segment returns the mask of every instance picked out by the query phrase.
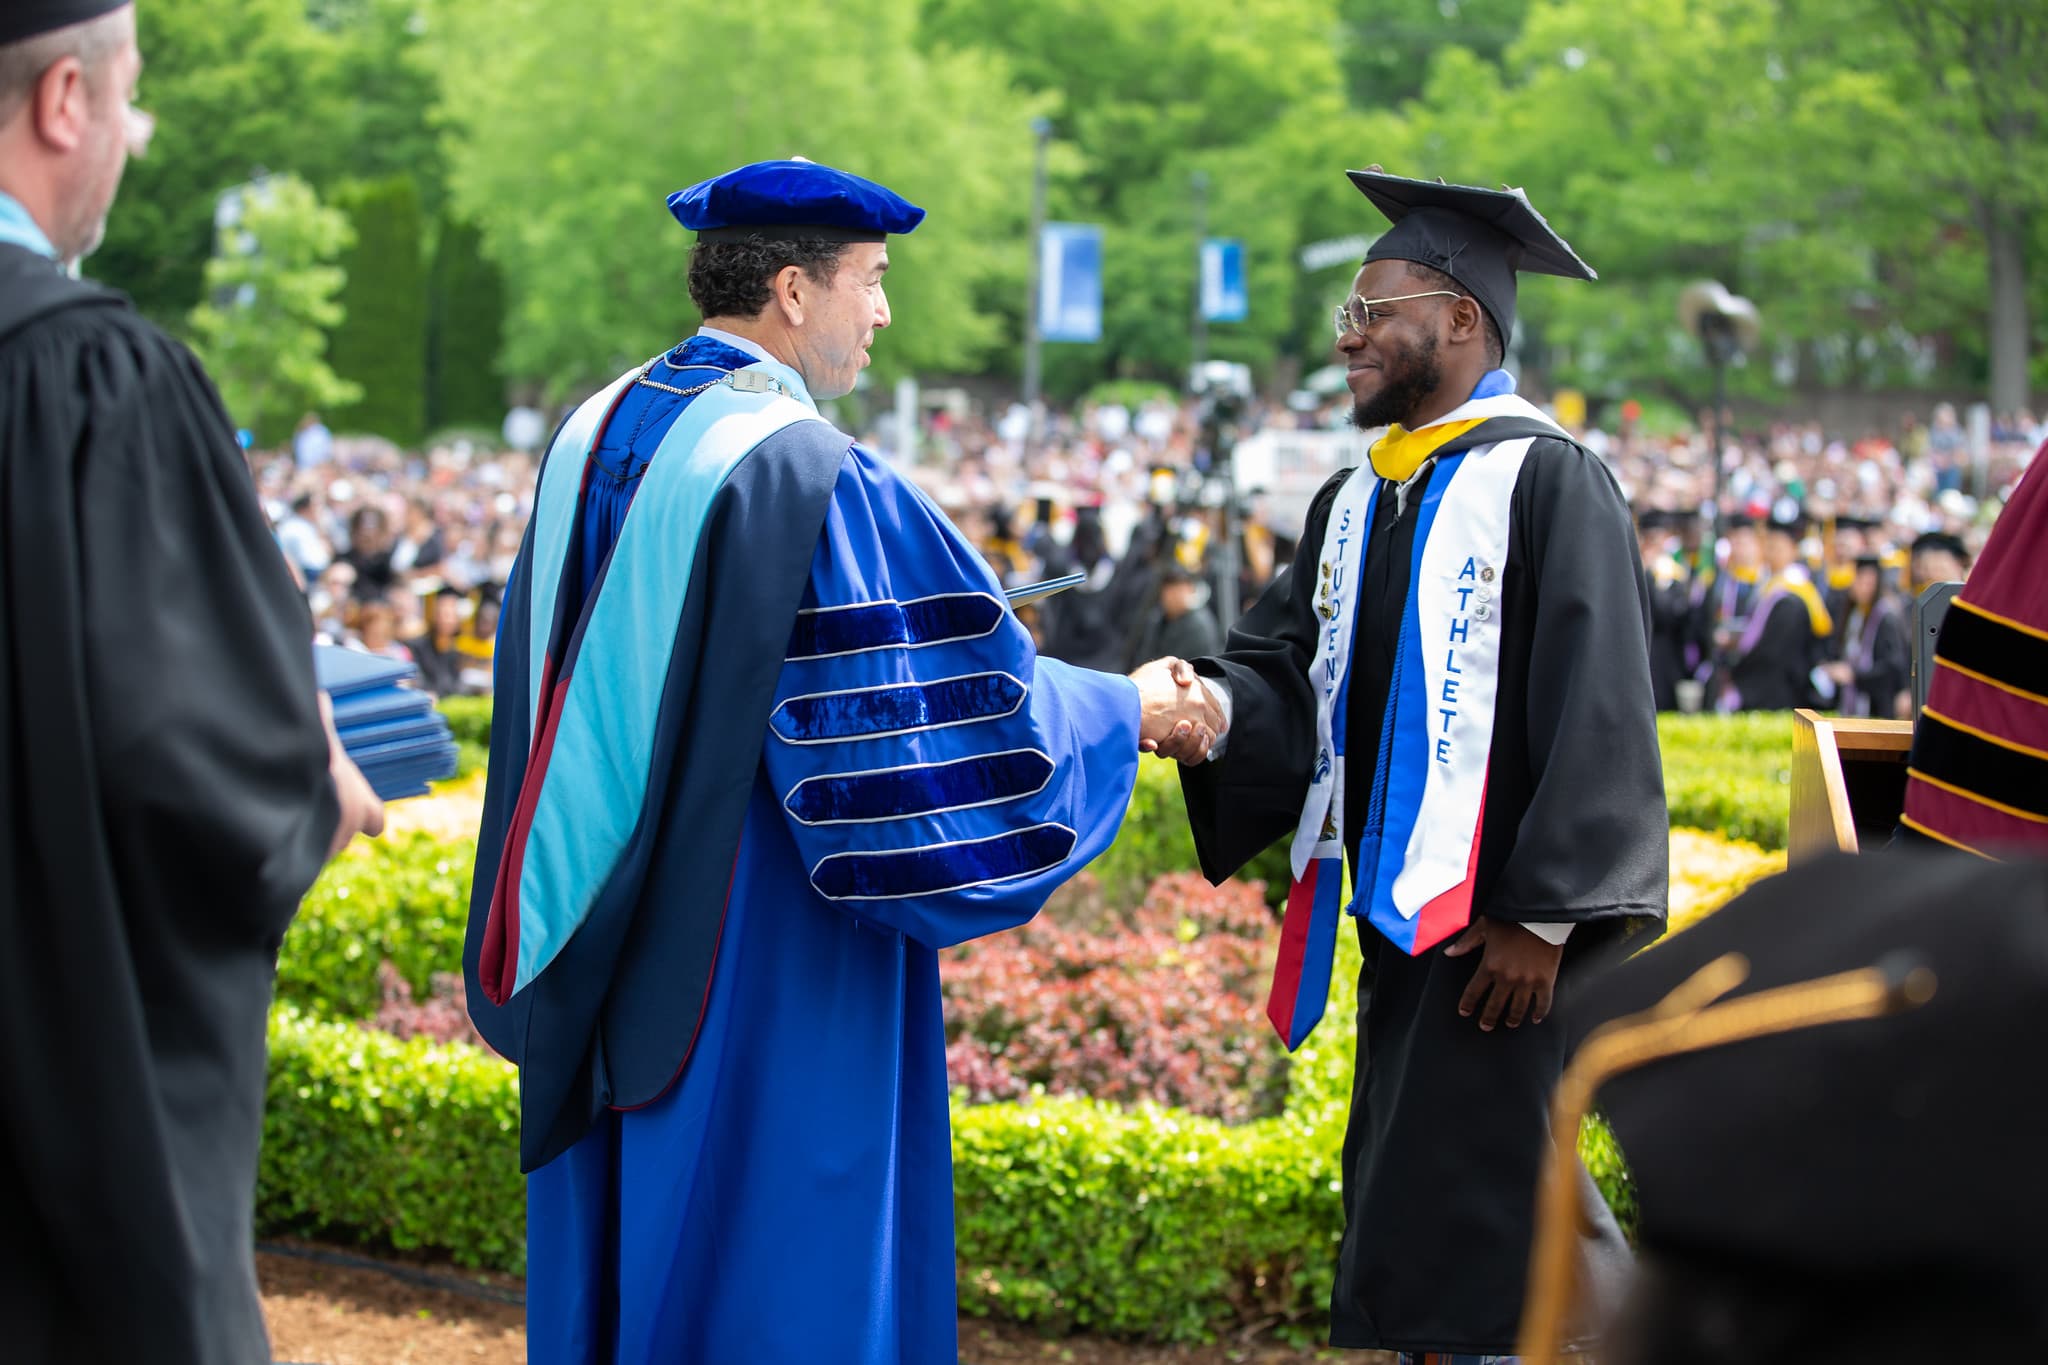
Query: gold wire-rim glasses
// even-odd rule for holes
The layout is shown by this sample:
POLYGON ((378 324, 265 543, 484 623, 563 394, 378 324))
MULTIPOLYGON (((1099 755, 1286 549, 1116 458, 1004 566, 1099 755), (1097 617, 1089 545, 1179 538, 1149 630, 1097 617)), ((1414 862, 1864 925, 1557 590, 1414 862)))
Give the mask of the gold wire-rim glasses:
POLYGON ((1339 340, 1353 332, 1363 336, 1371 325, 1386 314, 1374 312, 1378 305, 1439 296, 1457 298, 1466 296, 1457 291, 1447 290, 1434 290, 1404 295, 1368 300, 1356 294, 1334 308, 1333 321, 1336 335, 1339 340))

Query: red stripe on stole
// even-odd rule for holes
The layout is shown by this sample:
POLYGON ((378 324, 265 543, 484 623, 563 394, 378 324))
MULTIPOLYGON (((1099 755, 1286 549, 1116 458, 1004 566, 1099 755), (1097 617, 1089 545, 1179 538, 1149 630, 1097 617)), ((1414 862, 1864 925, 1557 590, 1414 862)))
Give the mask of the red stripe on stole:
POLYGON ((1321 868, 1321 859, 1311 858, 1304 877, 1292 883, 1283 919, 1282 932, 1267 1009, 1267 1017, 1283 1041, 1291 1044, 1291 1029, 1315 902, 1316 885, 1321 868))
POLYGON ((1483 779, 1466 871, 1462 881, 1424 904, 1417 917, 1415 942, 1409 950, 1411 956, 1418 956, 1458 933, 1470 924, 1476 867, 1483 830, 1486 786, 1483 779))
POLYGON ((531 749, 520 792, 501 853, 479 959, 479 977, 487 998, 500 1007, 514 994, 517 979, 520 912, 519 887, 527 843, 557 733, 570 678, 555 679, 556 662, 550 657, 544 664, 542 691, 545 703, 540 726, 531 749))

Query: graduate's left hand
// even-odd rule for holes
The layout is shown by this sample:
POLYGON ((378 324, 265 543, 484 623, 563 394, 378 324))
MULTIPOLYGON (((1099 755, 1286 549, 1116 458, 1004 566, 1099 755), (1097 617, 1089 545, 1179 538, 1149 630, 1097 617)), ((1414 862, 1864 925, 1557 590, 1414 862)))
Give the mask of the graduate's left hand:
POLYGON ((1470 1018, 1477 1009, 1481 1031, 1493 1031, 1504 1015, 1508 1028, 1517 1028, 1526 1020, 1540 1024, 1550 1011, 1563 947, 1550 943, 1518 923, 1481 916, 1444 952, 1447 957, 1460 957, 1483 947, 1483 959, 1459 1001, 1459 1015, 1470 1018))

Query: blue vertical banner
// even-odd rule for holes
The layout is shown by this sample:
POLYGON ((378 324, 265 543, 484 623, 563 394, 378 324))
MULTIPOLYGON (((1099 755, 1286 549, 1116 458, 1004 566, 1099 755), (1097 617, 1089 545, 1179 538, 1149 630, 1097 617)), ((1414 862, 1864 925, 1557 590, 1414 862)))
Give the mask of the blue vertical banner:
POLYGON ((1102 317, 1102 229, 1098 225, 1050 222, 1045 223, 1040 242, 1040 282, 1039 315, 1041 337, 1047 342, 1094 342, 1100 340, 1102 317))
POLYGON ((1208 321, 1241 322, 1248 318, 1248 292, 1246 283, 1244 243, 1240 239, 1208 238, 1202 244, 1200 256, 1202 316, 1208 321))

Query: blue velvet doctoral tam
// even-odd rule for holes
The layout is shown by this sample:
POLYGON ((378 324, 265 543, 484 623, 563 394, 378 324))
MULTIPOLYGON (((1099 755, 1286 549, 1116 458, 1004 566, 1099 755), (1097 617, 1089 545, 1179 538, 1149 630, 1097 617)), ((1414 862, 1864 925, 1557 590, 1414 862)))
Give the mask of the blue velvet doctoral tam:
POLYGON ((670 194, 667 204, 681 226, 701 234, 755 233, 771 236, 803 235, 879 241, 887 234, 908 234, 922 222, 926 211, 874 181, 816 162, 788 159, 752 163, 670 194))

